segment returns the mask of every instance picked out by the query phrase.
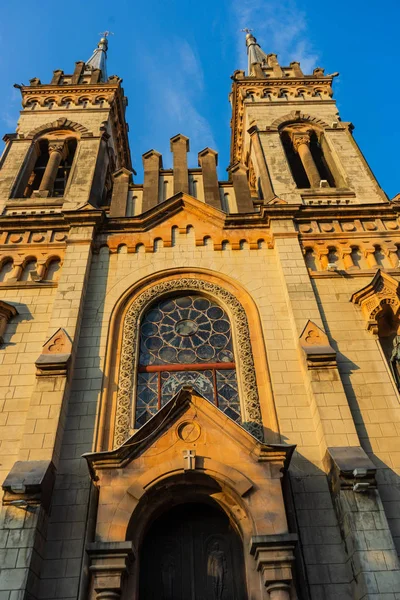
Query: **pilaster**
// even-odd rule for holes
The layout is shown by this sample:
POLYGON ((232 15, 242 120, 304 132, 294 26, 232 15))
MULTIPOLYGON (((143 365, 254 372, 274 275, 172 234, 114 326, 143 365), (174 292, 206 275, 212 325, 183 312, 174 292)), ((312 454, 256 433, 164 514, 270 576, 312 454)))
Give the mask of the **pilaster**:
POLYGON ((253 555, 259 572, 261 577, 261 582, 268 592, 271 600, 290 600, 290 590, 293 577, 292 568, 294 561, 294 551, 297 541, 297 534, 281 534, 279 535, 260 535, 251 537, 250 550, 250 554, 253 555))
POLYGON ((378 600, 385 600, 400 591, 400 564, 375 480, 376 467, 360 447, 328 448, 325 460, 335 507, 348 556, 349 570, 353 575, 352 587, 355 600, 371 598, 378 600))
POLYGON ((129 572, 134 556, 134 551, 132 542, 126 541, 120 542, 97 542, 89 544, 87 549, 90 559, 90 570, 93 576, 94 581, 93 586, 96 593, 96 600, 119 600, 122 596, 125 580, 129 572))
MULTIPOLYGON (((336 361, 335 351, 332 347, 325 360, 315 361, 305 349, 301 338, 307 323, 310 319, 320 328, 327 340, 316 344, 323 348, 330 344, 324 330, 323 322, 307 270, 294 224, 290 219, 277 220, 271 222, 279 271, 288 309, 291 319, 292 330, 302 368, 304 383, 310 402, 318 445, 320 450, 320 458, 322 459, 328 446, 359 445, 358 437, 336 361)), ((323 357, 324 351, 320 348, 319 354, 323 357)), ((313 340, 305 345, 314 346, 313 340)))

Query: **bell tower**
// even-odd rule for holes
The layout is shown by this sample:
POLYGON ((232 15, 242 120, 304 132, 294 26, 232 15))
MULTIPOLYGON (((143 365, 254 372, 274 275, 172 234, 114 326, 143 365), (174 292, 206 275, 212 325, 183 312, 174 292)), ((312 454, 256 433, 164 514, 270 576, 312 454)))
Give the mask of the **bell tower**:
POLYGON ((19 203, 25 207, 29 204, 48 206, 54 204, 70 208, 76 208, 88 202, 96 207, 103 207, 110 202, 113 172, 124 167, 129 169, 131 165, 125 118, 126 99, 121 84, 122 80, 116 76, 107 76, 106 66, 109 32, 105 32, 89 60, 76 62, 74 72, 69 75, 60 70, 55 70, 50 83, 43 83, 37 78, 30 79, 29 85, 15 86, 20 89, 22 97, 22 109, 16 133, 5 136, 6 148, 1 161, 2 177, 0 184, 0 204, 3 209, 11 202, 14 210, 19 203))
POLYGON ((341 121, 333 95, 332 82, 338 73, 325 75, 324 69, 317 67, 310 75, 303 73, 299 62, 293 62, 288 66, 280 66, 276 54, 265 54, 250 30, 246 30, 246 42, 248 58, 247 73, 238 70, 232 75, 233 82, 231 98, 233 113, 232 122, 231 165, 240 165, 246 169, 250 187, 267 203, 278 197, 286 203, 301 204, 357 204, 387 202, 387 197, 379 185, 352 136, 353 127, 351 123, 341 121))

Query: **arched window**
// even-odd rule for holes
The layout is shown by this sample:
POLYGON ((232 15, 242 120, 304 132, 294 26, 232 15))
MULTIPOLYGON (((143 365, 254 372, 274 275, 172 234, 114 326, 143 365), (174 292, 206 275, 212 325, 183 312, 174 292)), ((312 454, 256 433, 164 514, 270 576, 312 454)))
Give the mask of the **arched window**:
POLYGON ((49 191, 50 196, 57 197, 63 196, 69 176, 77 145, 77 140, 73 138, 65 140, 61 138, 60 140, 44 139, 39 141, 36 148, 37 158, 24 192, 24 197, 30 197, 35 190, 49 191), (50 163, 49 161, 52 151, 57 155, 56 160, 50 163))
POLYGON ((293 177, 298 188, 316 188, 320 187, 320 183, 323 179, 328 182, 329 187, 337 187, 331 170, 328 165, 327 158, 322 148, 323 144, 323 139, 322 134, 318 134, 314 129, 308 129, 302 126, 292 125, 281 132, 281 139, 285 152, 293 177))
POLYGON ((199 393, 215 405, 234 421, 241 421, 241 415, 230 321, 225 311, 218 305, 209 299, 195 294, 187 294, 164 299, 155 304, 145 313, 141 323, 135 424, 137 428, 143 425, 185 385, 190 385, 199 393))

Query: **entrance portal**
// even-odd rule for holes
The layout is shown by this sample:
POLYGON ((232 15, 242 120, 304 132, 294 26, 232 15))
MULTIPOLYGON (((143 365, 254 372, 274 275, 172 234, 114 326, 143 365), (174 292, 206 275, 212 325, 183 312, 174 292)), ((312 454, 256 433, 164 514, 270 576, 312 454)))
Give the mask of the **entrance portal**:
POLYGON ((152 524, 145 537, 141 553, 140 600, 245 600, 247 596, 245 589, 243 552, 241 539, 232 527, 226 514, 216 505, 190 503, 176 506, 163 514, 152 524))

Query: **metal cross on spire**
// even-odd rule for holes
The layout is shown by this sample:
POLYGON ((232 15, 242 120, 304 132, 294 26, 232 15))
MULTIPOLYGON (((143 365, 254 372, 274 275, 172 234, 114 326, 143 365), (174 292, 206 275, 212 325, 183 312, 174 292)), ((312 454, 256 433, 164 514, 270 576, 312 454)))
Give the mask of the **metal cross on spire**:
POLYGON ((99 32, 99 36, 100 35, 107 38, 108 37, 111 35, 114 35, 114 33, 108 30, 107 30, 103 32, 99 32))
POLYGON ((254 29, 244 28, 242 29, 241 30, 241 31, 246 33, 248 34, 252 32, 253 30, 254 29))

